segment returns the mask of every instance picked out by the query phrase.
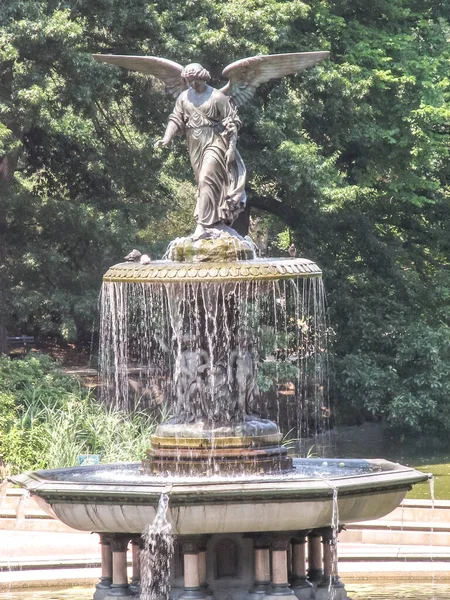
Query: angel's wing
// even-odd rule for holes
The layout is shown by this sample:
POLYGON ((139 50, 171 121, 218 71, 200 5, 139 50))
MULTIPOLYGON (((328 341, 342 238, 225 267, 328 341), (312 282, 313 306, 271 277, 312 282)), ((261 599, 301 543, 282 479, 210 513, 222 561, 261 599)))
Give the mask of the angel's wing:
POLYGON ((187 87, 185 80, 180 76, 184 66, 170 60, 162 58, 149 56, 109 55, 92 54, 93 58, 97 61, 104 62, 135 71, 137 71, 155 76, 165 84, 167 92, 175 98, 187 87))
POLYGON ((253 97, 256 90, 259 85, 275 78, 280 78, 287 75, 293 74, 299 71, 312 66, 328 57, 330 52, 324 51, 317 52, 295 53, 257 56, 239 60, 232 63, 223 70, 222 75, 229 78, 229 82, 221 90, 224 94, 232 96, 236 105, 240 106, 253 97))

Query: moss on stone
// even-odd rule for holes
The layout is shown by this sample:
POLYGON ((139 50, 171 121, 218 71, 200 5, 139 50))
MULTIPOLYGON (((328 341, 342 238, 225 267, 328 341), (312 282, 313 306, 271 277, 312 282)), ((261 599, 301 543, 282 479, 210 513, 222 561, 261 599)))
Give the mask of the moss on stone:
POLYGON ((191 238, 180 238, 173 243, 170 254, 170 259, 179 262, 227 262, 239 260, 248 260, 254 258, 254 252, 248 241, 226 234, 216 238, 203 238, 195 240, 191 238))

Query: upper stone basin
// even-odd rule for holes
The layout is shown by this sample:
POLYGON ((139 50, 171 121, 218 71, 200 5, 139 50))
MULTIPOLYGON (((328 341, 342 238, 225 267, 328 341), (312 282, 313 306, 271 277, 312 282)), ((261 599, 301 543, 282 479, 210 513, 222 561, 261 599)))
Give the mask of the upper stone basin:
POLYGON ((46 512, 73 528, 86 531, 139 533, 154 519, 160 495, 166 492, 169 496, 169 515, 174 531, 177 535, 275 531, 296 531, 331 526, 333 511, 333 492, 337 490, 339 523, 343 524, 379 518, 387 514, 397 507, 413 484, 426 481, 429 476, 410 468, 383 460, 311 459, 294 459, 295 470, 292 474, 237 477, 156 477, 142 474, 140 463, 100 465, 32 472, 12 477, 13 482, 29 490, 46 512))
POLYGON ((241 260, 230 262, 176 262, 168 260, 164 261, 153 261, 148 264, 142 264, 130 262, 120 263, 110 267, 103 277, 104 282, 143 282, 168 284, 173 283, 219 282, 230 281, 257 281, 315 277, 321 276, 322 272, 315 262, 304 258, 268 258, 264 259, 241 260))

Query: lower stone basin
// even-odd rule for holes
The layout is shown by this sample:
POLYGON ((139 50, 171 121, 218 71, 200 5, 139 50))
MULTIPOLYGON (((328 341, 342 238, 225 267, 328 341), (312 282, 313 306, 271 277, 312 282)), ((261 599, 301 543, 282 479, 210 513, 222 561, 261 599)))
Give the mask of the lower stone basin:
POLYGON ((334 490, 337 490, 339 523, 343 524, 379 518, 387 514, 397 507, 413 484, 427 480, 428 476, 413 469, 383 460, 305 459, 293 459, 294 471, 285 475, 198 477, 159 477, 143 474, 139 463, 102 465, 32 472, 11 477, 11 481, 29 490, 44 510, 72 528, 85 531, 139 533, 154 519, 161 494, 169 494, 169 516, 175 534, 179 535, 277 531, 307 530, 330 526, 332 522, 334 490))

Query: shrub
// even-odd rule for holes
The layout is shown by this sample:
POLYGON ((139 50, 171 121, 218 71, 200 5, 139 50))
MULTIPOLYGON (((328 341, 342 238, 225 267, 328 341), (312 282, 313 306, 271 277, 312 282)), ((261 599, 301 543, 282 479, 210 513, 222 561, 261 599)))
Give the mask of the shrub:
POLYGON ((76 465, 80 454, 100 454, 102 462, 141 460, 149 443, 149 438, 157 423, 157 415, 136 409, 132 414, 126 414, 116 409, 112 409, 97 401, 92 392, 85 390, 77 378, 66 375, 56 363, 46 356, 32 356, 22 360, 14 360, 4 357, 0 357, 0 452, 11 473, 33 469, 66 467, 76 465))
POLYGON ((444 323, 433 327, 421 321, 412 323, 397 333, 393 342, 390 356, 380 353, 369 353, 347 354, 338 364, 338 373, 340 394, 346 406, 354 416, 358 415, 363 419, 369 415, 381 417, 392 427, 411 434, 418 433, 446 437, 450 431, 450 397, 448 391, 448 383, 450 376, 450 328, 444 323))

